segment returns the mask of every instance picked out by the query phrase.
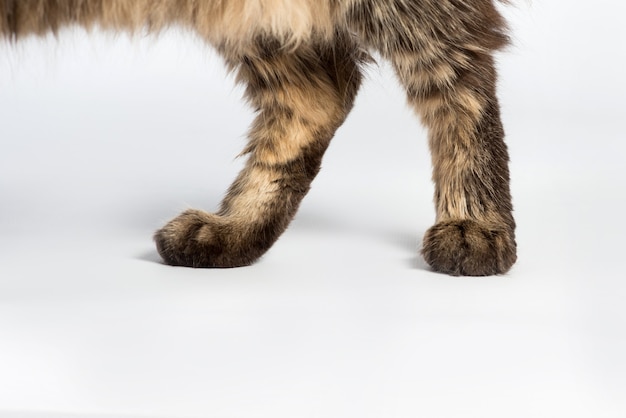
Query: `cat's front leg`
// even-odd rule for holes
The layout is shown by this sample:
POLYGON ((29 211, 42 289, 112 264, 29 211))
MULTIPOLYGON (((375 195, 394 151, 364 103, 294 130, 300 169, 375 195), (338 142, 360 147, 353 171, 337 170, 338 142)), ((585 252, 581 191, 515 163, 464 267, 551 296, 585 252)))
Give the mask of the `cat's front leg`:
POLYGON ((433 165, 433 178, 435 185, 436 224, 425 233, 422 251, 425 259, 434 270, 454 275, 480 276, 506 273, 516 260, 515 223, 513 218, 509 182, 508 156, 495 90, 496 73, 488 39, 481 38, 481 33, 472 38, 445 42, 442 50, 433 56, 430 50, 399 53, 395 58, 396 69, 406 86, 410 103, 414 106, 429 129, 429 139, 433 165))
POLYGON ((476 91, 473 87, 460 85, 448 92, 439 92, 417 99, 424 118, 430 128, 430 145, 432 157, 437 223, 425 233, 422 252, 427 262, 436 270, 455 275, 489 275, 506 273, 516 260, 515 225, 513 218, 510 192, 507 148, 504 143, 497 102, 493 94, 482 97, 475 96, 476 91))
POLYGON ((504 23, 491 0, 477 0, 470 2, 435 1, 422 2, 358 0, 351 2, 346 14, 348 21, 359 35, 391 61, 406 91, 409 102, 428 127, 435 187, 436 223, 425 235, 422 252, 427 262, 434 270, 454 275, 479 276, 506 273, 516 260, 516 247, 509 182, 508 159, 495 91, 496 75, 492 53, 505 44, 504 23))
POLYGON ((358 53, 348 37, 339 36, 334 44, 302 44, 295 50, 283 46, 279 42, 260 37, 257 44, 251 46, 247 54, 232 56, 225 50, 227 60, 238 72, 238 79, 245 84, 247 97, 258 113, 250 133, 250 143, 245 151, 249 156, 245 167, 230 188, 217 213, 213 214, 195 210, 186 211, 156 232, 155 239, 159 252, 167 264, 196 267, 236 267, 250 264, 265 253, 287 227, 319 169, 322 157, 335 131, 343 121, 351 107, 360 82, 360 71, 358 67, 358 53))
MULTIPOLYGON (((509 190, 508 156, 495 97, 487 97, 484 106, 476 116, 476 123, 470 123, 471 118, 466 114, 462 116, 449 109, 437 110, 438 118, 443 118, 443 126, 431 126, 431 142, 437 223, 425 233, 422 252, 427 262, 436 270, 450 274, 477 276, 506 273, 516 260, 515 226, 509 190), (456 125, 445 118, 454 118, 464 122, 464 127, 449 128, 456 125)), ((453 99, 436 98, 429 106, 448 106, 453 99)), ((458 98, 460 102, 466 99, 458 98)))
POLYGON ((426 260, 435 270, 454 275, 478 276, 500 274, 507 272, 516 260, 515 224, 512 215, 512 207, 509 186, 508 154, 504 138, 495 91, 495 72, 491 55, 470 54, 471 59, 465 68, 452 68, 450 63, 438 64, 451 66, 444 84, 439 73, 420 76, 421 80, 430 79, 430 85, 411 85, 415 90, 409 89, 409 96, 429 128, 434 180, 437 223, 425 234, 422 252, 426 260))

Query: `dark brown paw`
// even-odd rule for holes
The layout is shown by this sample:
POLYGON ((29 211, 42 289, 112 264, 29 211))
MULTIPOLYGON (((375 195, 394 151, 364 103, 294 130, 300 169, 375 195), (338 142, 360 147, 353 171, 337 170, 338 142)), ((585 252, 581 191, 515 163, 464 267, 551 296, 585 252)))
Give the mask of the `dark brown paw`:
POLYGON ((478 276, 486 276, 506 273, 516 260, 516 246, 512 232, 506 229, 496 229, 484 227, 476 221, 466 220, 440 222, 429 229, 425 235, 422 253, 426 261, 434 270, 451 275, 478 276))
POLYGON ((195 210, 188 210, 167 224, 163 228, 156 232, 154 237, 159 254, 167 264, 176 266, 220 268, 237 267, 250 264, 259 256, 244 250, 241 242, 246 234, 240 234, 233 230, 233 226, 218 216, 195 210), (239 237, 239 241, 234 240, 239 237))

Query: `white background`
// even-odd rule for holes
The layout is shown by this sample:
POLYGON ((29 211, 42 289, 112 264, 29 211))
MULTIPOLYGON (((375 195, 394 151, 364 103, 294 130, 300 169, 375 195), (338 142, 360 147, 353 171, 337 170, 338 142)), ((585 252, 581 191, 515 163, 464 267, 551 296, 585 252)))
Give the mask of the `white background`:
POLYGON ((262 260, 252 267, 230 270, 195 270, 161 265, 151 240, 152 232, 185 207, 213 210, 243 162, 236 159, 252 116, 215 55, 192 36, 171 32, 158 39, 65 32, 59 37, 0 46, 0 416, 23 418, 129 417, 626 417, 626 275, 624 271, 625 200, 626 30, 623 24, 624 6, 613 0, 579 1, 545 0, 506 9, 514 34, 514 46, 499 57, 501 103, 512 160, 512 184, 518 229, 519 261, 506 277, 453 278, 431 272, 417 253, 422 235, 434 220, 426 133, 405 106, 403 95, 386 64, 371 67, 352 115, 338 133, 325 158, 323 168, 292 226, 262 260))

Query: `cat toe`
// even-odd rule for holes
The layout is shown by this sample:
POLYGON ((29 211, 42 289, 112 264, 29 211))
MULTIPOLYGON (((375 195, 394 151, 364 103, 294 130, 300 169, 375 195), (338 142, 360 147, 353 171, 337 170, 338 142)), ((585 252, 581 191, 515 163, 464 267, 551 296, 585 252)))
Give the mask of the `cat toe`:
POLYGON ((516 260, 516 246, 512 232, 504 228, 499 229, 486 227, 473 220, 457 220, 438 223, 427 231, 424 238, 422 253, 428 264, 436 271, 457 276, 486 276, 506 273, 516 260))

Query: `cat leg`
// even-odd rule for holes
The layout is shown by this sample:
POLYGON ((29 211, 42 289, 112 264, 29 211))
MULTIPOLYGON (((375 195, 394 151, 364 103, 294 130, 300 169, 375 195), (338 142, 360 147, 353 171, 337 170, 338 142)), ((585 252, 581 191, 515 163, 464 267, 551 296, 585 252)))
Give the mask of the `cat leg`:
POLYGON ((347 37, 339 37, 334 44, 300 45, 294 50, 286 48, 278 42, 265 39, 260 40, 243 54, 225 53, 227 63, 237 71, 239 81, 246 84, 246 96, 258 113, 250 132, 246 165, 230 188, 217 213, 212 214, 196 210, 188 210, 156 232, 155 239, 159 253, 167 264, 196 267, 232 267, 248 265, 265 253, 287 227, 320 167, 323 154, 335 132, 349 112, 360 83, 359 53, 347 37))
POLYGON ((413 2, 390 0, 384 3, 367 0, 354 0, 347 16, 358 32, 391 61, 407 93, 409 103, 418 113, 429 130, 429 143, 432 157, 435 188, 436 224, 425 233, 422 252, 427 262, 434 270, 454 275, 489 275, 506 273, 516 260, 515 226, 509 189, 508 158, 495 90, 496 76, 492 52, 506 44, 504 23, 491 0, 478 0, 471 2, 459 2, 448 0, 413 2))
POLYGON ((435 270, 454 275, 476 276, 502 274, 509 270, 516 260, 515 228, 509 186, 508 154, 495 91, 496 75, 492 51, 503 40, 493 28, 495 13, 489 19, 489 8, 476 16, 454 15, 448 24, 460 24, 468 35, 461 36, 455 31, 464 32, 459 27, 450 33, 443 31, 415 51, 396 55, 393 63, 406 88, 410 102, 416 109, 429 129, 429 143, 432 157, 435 188, 436 224, 427 231, 424 238, 422 253, 429 265, 435 270))
MULTIPOLYGON (((451 120, 434 122, 430 127, 432 133, 430 143, 433 162, 433 177, 435 184, 436 224, 427 231, 424 237, 422 253, 429 265, 435 270, 454 275, 478 276, 500 274, 507 272, 516 260, 515 226, 509 189, 508 155, 503 139, 503 135, 496 98, 489 97, 476 122, 463 128, 457 127, 450 129, 451 120), (448 124, 447 128, 438 124, 448 124)), ((447 118, 463 119, 453 109, 435 110, 431 108, 426 111, 449 112, 447 118)), ((450 105, 439 103, 435 107, 450 105)), ((443 114, 438 114, 438 118, 444 118, 443 114)), ((443 100, 437 97, 434 101, 443 100)), ((446 102, 452 99, 442 99, 446 102)), ((434 105, 430 103, 424 107, 434 105)))

